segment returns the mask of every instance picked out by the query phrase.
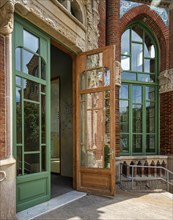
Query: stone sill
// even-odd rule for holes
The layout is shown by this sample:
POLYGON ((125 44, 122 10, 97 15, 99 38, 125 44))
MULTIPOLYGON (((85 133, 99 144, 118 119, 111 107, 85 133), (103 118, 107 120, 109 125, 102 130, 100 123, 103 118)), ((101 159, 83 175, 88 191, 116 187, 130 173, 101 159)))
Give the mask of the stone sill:
POLYGON ((116 161, 129 160, 139 160, 154 159, 168 159, 168 156, 166 155, 146 155, 148 156, 145 155, 143 156, 124 156, 116 157, 115 159, 116 161))

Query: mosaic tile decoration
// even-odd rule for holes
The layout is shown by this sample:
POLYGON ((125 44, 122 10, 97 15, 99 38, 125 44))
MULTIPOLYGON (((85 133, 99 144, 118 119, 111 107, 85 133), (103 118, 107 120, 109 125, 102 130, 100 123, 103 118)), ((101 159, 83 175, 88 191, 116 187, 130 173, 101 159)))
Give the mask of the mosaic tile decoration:
MULTIPOLYGON (((140 5, 144 5, 141 3, 139 3, 126 0, 121 0, 120 3, 120 18, 128 11, 131 9, 140 5)), ((168 11, 164 8, 163 8, 152 6, 149 5, 150 9, 155 11, 158 15, 159 13, 159 15, 167 27, 168 25, 168 11)))

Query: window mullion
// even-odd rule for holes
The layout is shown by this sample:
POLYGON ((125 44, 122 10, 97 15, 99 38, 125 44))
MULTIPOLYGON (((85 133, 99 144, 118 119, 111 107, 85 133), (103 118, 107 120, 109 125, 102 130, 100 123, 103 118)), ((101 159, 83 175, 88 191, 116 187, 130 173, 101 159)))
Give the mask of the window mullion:
POLYGON ((146 120, 147 116, 146 118, 146 97, 145 86, 143 86, 142 89, 142 135, 143 133, 142 138, 142 150, 143 154, 146 154, 146 122, 147 124, 146 120))
POLYGON ((131 156, 133 152, 133 121, 132 106, 132 99, 133 101, 132 96, 132 84, 129 84, 129 152, 131 156))

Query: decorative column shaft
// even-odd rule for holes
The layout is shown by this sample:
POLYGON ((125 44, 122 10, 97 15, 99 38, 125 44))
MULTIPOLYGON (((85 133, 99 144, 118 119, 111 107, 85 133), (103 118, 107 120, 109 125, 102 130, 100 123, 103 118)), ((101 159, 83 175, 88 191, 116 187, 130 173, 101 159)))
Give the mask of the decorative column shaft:
POLYGON ((3 146, 1 145, 4 149, 4 153, 0 157, 0 197, 1 195, 0 204, 0 219, 15 219, 16 213, 16 168, 15 161, 12 155, 12 135, 12 95, 12 33, 13 29, 14 9, 14 0, 0 0, 0 38, 3 43, 2 45, 4 53, 1 54, 1 59, 4 61, 2 65, 0 65, 0 74, 4 74, 4 77, 0 77, 1 83, 5 84, 3 88, 4 89, 3 93, 4 95, 3 100, 0 100, 1 106, 5 112, 0 120, 4 122, 4 133, 3 131, 4 139, 3 146))

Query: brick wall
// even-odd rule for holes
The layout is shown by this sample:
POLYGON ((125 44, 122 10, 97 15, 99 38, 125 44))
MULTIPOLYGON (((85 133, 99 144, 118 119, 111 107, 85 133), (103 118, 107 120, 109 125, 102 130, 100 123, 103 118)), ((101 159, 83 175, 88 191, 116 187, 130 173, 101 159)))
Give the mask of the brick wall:
POLYGON ((172 49, 173 43, 173 9, 169 11, 169 49, 170 47, 169 54, 169 67, 170 69, 173 68, 173 53, 172 49))
POLYGON ((4 65, 4 51, 5 39, 4 37, 0 36, 0 160, 6 157, 5 140, 5 82, 4 65))
MULTIPOLYGON (((169 92, 167 92, 163 94, 160 95, 160 146, 161 154, 166 154, 170 155, 171 153, 173 156, 173 91, 169 92)), ((167 69, 172 69, 173 67, 173 53, 171 49, 173 44, 173 10, 169 11, 169 45, 168 60, 169 64, 167 69)))
POLYGON ((107 29, 106 44, 108 45, 115 44, 116 46, 116 60, 119 61, 120 61, 120 41, 119 24, 119 17, 120 9, 119 4, 120 6, 120 0, 107 0, 106 3, 107 11, 106 9, 107 19, 106 25, 107 29))
POLYGON ((98 26, 99 30, 99 35, 98 46, 100 47, 104 47, 106 44, 106 0, 103 0, 99 1, 99 7, 98 5, 99 14, 100 18, 98 26))
POLYGON ((160 95, 160 153, 164 155, 168 155, 173 154, 173 132, 172 134, 173 128, 173 92, 168 92, 160 95))

